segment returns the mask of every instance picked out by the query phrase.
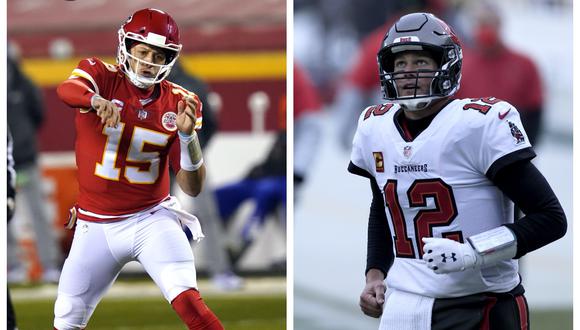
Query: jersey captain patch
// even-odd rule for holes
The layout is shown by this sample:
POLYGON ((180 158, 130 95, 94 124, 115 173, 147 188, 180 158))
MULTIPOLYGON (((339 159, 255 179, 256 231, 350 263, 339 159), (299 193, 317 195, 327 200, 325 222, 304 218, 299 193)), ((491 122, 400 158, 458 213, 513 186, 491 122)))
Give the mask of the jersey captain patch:
POLYGON ((373 156, 375 160, 375 164, 376 172, 384 172, 384 160, 382 152, 373 152, 373 156))

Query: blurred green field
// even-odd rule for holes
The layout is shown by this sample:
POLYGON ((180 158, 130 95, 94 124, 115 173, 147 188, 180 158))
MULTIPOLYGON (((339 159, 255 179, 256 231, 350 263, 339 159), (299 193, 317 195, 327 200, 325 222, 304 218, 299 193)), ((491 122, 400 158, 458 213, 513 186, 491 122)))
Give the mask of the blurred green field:
MULTIPOLYGON (((122 330, 141 329, 145 330, 178 329, 186 329, 170 306, 162 297, 120 298, 105 298, 98 306, 89 324, 88 328, 92 330, 122 330)), ((216 314, 227 330, 263 330, 286 329, 286 303, 284 295, 274 295, 270 296, 258 295, 252 296, 230 295, 218 295, 203 297, 207 304, 216 314)), ((20 330, 32 330, 52 328, 54 299, 44 300, 14 300, 18 326, 20 330)))
MULTIPOLYGON (((168 303, 160 296, 151 297, 152 296, 105 297, 96 310, 89 324, 89 329, 94 330, 162 330, 186 329, 168 303)), ((204 299, 209 306, 219 317, 226 329, 231 330, 269 330, 286 329, 286 297, 283 293, 263 294, 221 294, 204 294, 204 299)), ((34 330, 51 328, 53 317, 53 308, 54 298, 37 298, 31 299, 15 298, 14 302, 18 324, 20 330, 34 330)), ((560 310, 534 310, 530 311, 531 329, 538 330, 572 330, 572 309, 560 310)), ((328 330, 324 326, 318 327, 313 320, 297 319, 295 323, 295 329, 328 330)), ((40 292, 43 288, 35 287, 25 289, 40 292)), ((18 288, 12 288, 11 292, 18 291, 18 288)), ((344 330, 350 328, 345 324, 344 330)))
POLYGON ((536 330, 573 330, 573 313, 571 307, 570 309, 556 310, 534 310, 530 311, 530 328, 536 330))

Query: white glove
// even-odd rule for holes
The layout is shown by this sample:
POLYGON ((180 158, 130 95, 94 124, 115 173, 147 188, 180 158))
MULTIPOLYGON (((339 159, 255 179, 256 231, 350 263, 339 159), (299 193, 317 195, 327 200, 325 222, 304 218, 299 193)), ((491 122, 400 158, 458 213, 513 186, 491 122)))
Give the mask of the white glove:
POLYGON ((421 239, 425 244, 423 248, 423 259, 426 263, 428 268, 432 269, 437 274, 444 274, 452 272, 465 271, 463 270, 473 268, 481 264, 480 256, 476 252, 469 243, 460 243, 456 241, 444 238, 425 237, 421 239))

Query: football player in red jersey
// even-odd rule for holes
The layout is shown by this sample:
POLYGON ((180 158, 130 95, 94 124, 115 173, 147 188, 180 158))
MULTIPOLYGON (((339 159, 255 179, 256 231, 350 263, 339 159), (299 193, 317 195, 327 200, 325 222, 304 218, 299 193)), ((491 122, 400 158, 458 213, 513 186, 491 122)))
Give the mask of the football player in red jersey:
POLYGON ((183 191, 195 197, 202 189, 205 176, 205 168, 196 130, 201 128, 201 115, 202 105, 196 94, 165 80, 177 58, 181 49, 178 27, 170 15, 158 9, 143 9, 134 13, 119 29, 119 45, 116 65, 108 64, 96 58, 82 59, 69 78, 57 88, 58 95, 67 105, 78 109, 75 120, 77 135, 75 149, 80 191, 77 203, 71 211, 70 227, 76 222, 74 240, 61 274, 54 311, 54 327, 60 330, 85 328, 97 304, 118 275, 122 267, 129 261, 139 261, 161 290, 164 296, 189 329, 223 329, 222 325, 201 299, 197 286, 194 256, 181 226, 188 226, 196 241, 204 237, 196 217, 183 211, 175 198, 169 195, 169 165, 177 173, 176 180, 183 191))
POLYGON ((353 143, 349 172, 370 178, 373 195, 369 217, 367 254, 366 285, 360 297, 360 307, 366 315, 381 318, 380 329, 432 330, 445 329, 529 329, 528 309, 518 270, 517 259, 562 237, 567 231, 566 217, 558 200, 545 178, 530 161, 535 155, 516 109, 509 103, 493 97, 453 99, 461 81, 462 50, 457 36, 445 22, 428 13, 414 13, 402 17, 387 31, 377 55, 383 96, 389 103, 369 107, 361 113, 353 143), (514 222, 513 212, 514 202, 527 214, 514 222))

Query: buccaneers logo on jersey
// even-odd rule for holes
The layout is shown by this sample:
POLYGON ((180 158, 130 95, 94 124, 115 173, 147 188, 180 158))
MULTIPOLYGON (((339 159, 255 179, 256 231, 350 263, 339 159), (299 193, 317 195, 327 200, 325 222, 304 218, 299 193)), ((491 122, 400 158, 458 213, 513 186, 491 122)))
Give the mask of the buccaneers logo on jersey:
POLYGON ((515 124, 510 121, 508 121, 508 122, 512 136, 514 137, 515 141, 516 144, 520 144, 525 142, 525 138, 523 134, 519 128, 515 124))

